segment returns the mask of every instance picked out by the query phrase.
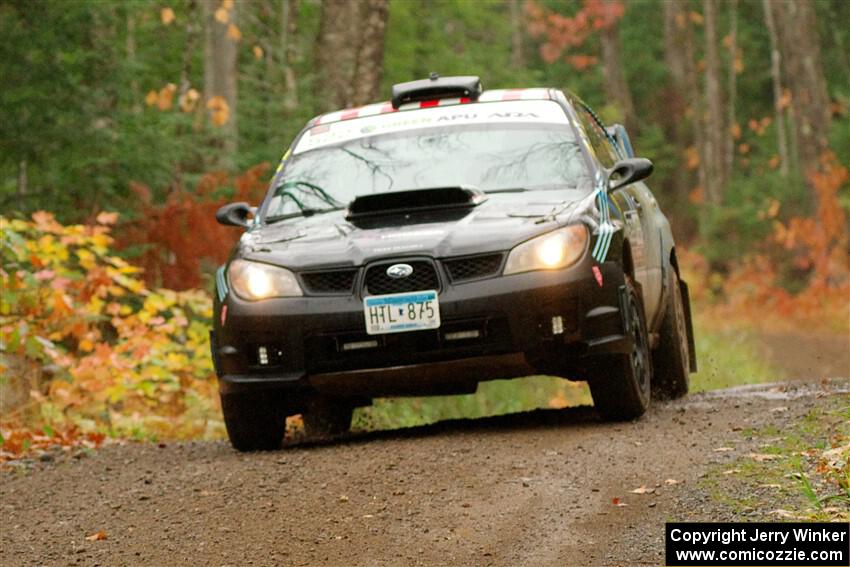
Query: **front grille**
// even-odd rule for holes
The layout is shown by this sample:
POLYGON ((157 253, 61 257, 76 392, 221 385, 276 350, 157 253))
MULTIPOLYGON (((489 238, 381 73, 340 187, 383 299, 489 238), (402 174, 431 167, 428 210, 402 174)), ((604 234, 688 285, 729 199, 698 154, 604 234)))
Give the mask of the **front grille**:
POLYGON ((419 260, 421 261, 397 262, 389 262, 369 267, 366 273, 365 282, 365 293, 372 295, 378 295, 427 290, 439 290, 439 280, 434 266, 430 261, 419 260), (397 279, 389 277, 386 273, 387 268, 397 263, 404 263, 410 265, 414 271, 407 277, 397 279))
POLYGON ((449 275, 450 279, 454 282, 458 282, 486 277, 497 274, 502 264, 503 254, 499 253, 445 260, 443 263, 449 275))
POLYGON ((341 270, 314 272, 302 273, 301 277, 307 291, 311 293, 351 293, 357 272, 356 268, 341 270))

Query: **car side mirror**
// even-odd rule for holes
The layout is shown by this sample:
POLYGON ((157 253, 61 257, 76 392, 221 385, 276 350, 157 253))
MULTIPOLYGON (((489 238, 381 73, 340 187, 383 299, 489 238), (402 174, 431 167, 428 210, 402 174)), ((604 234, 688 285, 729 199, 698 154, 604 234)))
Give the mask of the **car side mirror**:
POLYGON ((647 178, 652 174, 654 167, 651 161, 645 158, 629 158, 618 161, 608 172, 608 191, 610 192, 630 184, 647 178))
POLYGON ((218 223, 228 226, 233 226, 248 227, 250 224, 248 217, 256 211, 246 202, 236 202, 225 205, 218 209, 215 216, 218 223))

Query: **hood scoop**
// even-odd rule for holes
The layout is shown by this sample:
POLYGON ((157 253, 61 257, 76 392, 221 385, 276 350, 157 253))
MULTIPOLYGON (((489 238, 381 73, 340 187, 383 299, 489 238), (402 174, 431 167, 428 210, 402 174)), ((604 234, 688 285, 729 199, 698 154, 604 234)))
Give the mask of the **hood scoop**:
POLYGON ((356 198, 349 204, 347 219, 351 220, 371 216, 394 215, 439 210, 472 208, 482 203, 487 199, 487 195, 477 188, 468 186, 451 187, 411 190, 360 196, 356 198))

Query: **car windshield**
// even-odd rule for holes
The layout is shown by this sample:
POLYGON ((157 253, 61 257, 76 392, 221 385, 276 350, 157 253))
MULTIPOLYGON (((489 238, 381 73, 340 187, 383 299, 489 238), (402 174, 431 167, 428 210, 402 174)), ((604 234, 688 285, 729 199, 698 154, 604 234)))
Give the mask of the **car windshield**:
POLYGON ((344 207, 357 196, 418 189, 465 186, 473 186, 487 192, 586 188, 590 185, 587 167, 571 129, 565 124, 488 124, 482 124, 422 129, 366 137, 305 152, 290 159, 282 176, 276 180, 276 187, 265 213, 266 220, 311 214, 344 207))

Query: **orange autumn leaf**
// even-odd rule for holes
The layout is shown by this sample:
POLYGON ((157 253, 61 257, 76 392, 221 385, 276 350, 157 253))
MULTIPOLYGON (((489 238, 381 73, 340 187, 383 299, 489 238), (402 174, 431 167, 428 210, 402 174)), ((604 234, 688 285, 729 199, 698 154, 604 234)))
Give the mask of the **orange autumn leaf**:
POLYGON ((574 55, 566 57, 566 61, 577 70, 582 71, 596 64, 598 60, 597 57, 588 55, 574 55))
POLYGON ((789 89, 783 89, 783 90, 778 102, 778 106, 780 109, 784 109, 791 105, 792 100, 792 96, 789 89))
POLYGON ((103 225, 113 225, 117 222, 119 215, 117 212, 107 212, 105 211, 98 214, 96 218, 96 223, 103 225))
POLYGON ((694 170, 698 168, 700 163, 700 157, 696 147, 695 146, 691 146, 685 149, 686 167, 690 170, 694 170))
POLYGON ((256 59, 262 59, 264 54, 264 50, 259 45, 255 45, 252 50, 253 54, 256 59))
POLYGON ((742 155, 746 155, 750 150, 750 145, 746 143, 742 143, 738 145, 738 150, 742 155))
POLYGON ((158 99, 158 92, 155 90, 150 90, 147 94, 144 100, 147 106, 153 106, 157 103, 158 99))
POLYGON ((99 541, 107 539, 107 535, 106 532, 101 530, 84 538, 88 541, 99 541))
POLYGON ((238 41, 241 40, 242 36, 241 30, 234 24, 232 23, 228 25, 227 34, 228 38, 234 41, 238 41))
POLYGON ((742 132, 740 124, 736 122, 730 128, 730 132, 734 140, 737 140, 741 138, 742 132))
POLYGON ((223 24, 228 23, 230 17, 229 12, 226 8, 222 7, 216 10, 214 14, 215 19, 219 22, 223 24))
POLYGON ((213 96, 207 103, 207 107, 210 112, 212 123, 217 126, 222 126, 227 123, 229 116, 229 106, 226 100, 220 96, 213 96))
POLYGON ((157 106, 159 110, 164 111, 169 109, 172 107, 174 95, 177 89, 176 85, 172 83, 169 83, 158 92, 157 99, 157 106))
POLYGON ((777 169, 781 163, 781 159, 779 155, 778 154, 774 154, 770 159, 768 163, 770 169, 777 169))
POLYGON ((160 18, 163 24, 167 26, 174 22, 175 18, 175 14, 172 8, 168 7, 163 7, 160 12, 160 18))
POLYGON ((692 204, 699 205, 705 203, 705 193, 703 187, 695 187, 689 194, 689 200, 692 204))
POLYGON ((704 21, 703 15, 695 11, 691 11, 688 15, 691 22, 697 25, 702 25, 704 21))

